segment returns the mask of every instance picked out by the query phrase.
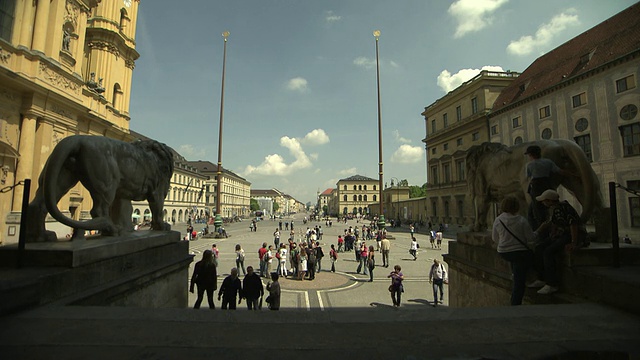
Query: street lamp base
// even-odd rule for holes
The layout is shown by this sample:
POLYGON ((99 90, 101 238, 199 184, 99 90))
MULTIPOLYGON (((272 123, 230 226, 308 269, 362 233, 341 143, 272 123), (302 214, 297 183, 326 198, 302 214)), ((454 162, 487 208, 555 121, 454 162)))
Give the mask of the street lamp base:
POLYGON ((384 215, 380 215, 379 217, 378 224, 378 228, 379 230, 383 230, 385 227, 386 223, 384 215))
POLYGON ((216 214, 215 216, 214 223, 213 223, 217 234, 219 228, 222 226, 223 222, 222 218, 220 214, 216 214))

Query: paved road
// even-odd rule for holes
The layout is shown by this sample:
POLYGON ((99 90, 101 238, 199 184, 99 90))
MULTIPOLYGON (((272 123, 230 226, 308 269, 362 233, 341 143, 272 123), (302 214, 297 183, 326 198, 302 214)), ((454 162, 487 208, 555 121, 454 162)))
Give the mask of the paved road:
MULTIPOLYGON (((330 266, 328 255, 331 243, 337 245, 337 236, 350 226, 363 226, 354 220, 337 224, 334 218, 333 227, 327 228, 324 222, 309 222, 303 226, 304 214, 297 214, 281 221, 295 222, 296 234, 305 233, 307 226, 321 225, 325 233, 321 244, 326 256, 323 262, 323 268, 314 281, 300 281, 288 279, 281 279, 282 294, 281 307, 314 310, 325 310, 333 308, 346 308, 391 307, 392 303, 388 290, 390 281, 387 277, 392 267, 385 268, 378 265, 374 271, 374 282, 368 283, 369 277, 356 273, 357 264, 354 252, 340 253, 336 266, 336 273, 329 272, 330 266)), ((431 287, 428 281, 428 271, 435 257, 442 259, 442 254, 447 253, 447 241, 443 241, 443 249, 431 249, 428 235, 416 234, 420 247, 416 262, 408 252, 410 243, 410 235, 407 229, 391 229, 387 231, 395 238, 391 240, 390 263, 400 265, 405 276, 402 306, 431 308, 433 297, 431 287)), ((265 220, 258 223, 257 232, 251 232, 247 221, 225 225, 230 238, 220 239, 199 238, 190 242, 190 252, 195 255, 194 262, 200 260, 203 251, 211 248, 212 244, 216 243, 220 253, 218 272, 218 286, 235 265, 235 244, 241 244, 246 254, 245 266, 252 265, 255 269, 259 268, 258 250, 263 242, 273 244, 273 233, 279 221, 265 220)), ((186 224, 175 224, 174 229, 186 233, 186 224)), ((283 225, 281 241, 286 241, 288 234, 283 225)), ((189 294, 189 305, 192 306, 196 299, 195 294, 189 294)), ((445 284, 445 293, 444 306, 448 306, 448 290, 445 284)), ((377 255, 376 262, 381 265, 381 255, 377 255)), ((202 225, 194 225, 195 229, 201 230, 202 225)), ((238 309, 247 309, 243 302, 238 309)), ((220 306, 216 295, 215 306, 220 306)), ((189 274, 191 276, 193 268, 192 262, 189 274)), ((207 307, 206 298, 202 305, 207 307)))

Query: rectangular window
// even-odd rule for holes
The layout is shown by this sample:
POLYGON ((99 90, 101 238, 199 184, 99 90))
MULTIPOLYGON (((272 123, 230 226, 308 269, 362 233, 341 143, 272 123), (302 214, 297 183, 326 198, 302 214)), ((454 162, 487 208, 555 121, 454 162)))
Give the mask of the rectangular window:
POLYGON ((491 134, 494 135, 498 134, 498 127, 497 125, 493 125, 492 127, 491 125, 491 134))
POLYGON ((462 115, 461 106, 457 106, 456 109, 456 118, 458 122, 462 120, 462 115))
POLYGON ((444 114, 443 115, 443 127, 446 128, 448 127, 448 114, 446 113, 444 114))
POLYGON ((513 118, 512 121, 512 128, 518 128, 522 126, 522 121, 520 115, 519 117, 513 118))
POLYGON ((446 150, 444 151, 448 150, 448 143, 445 143, 443 146, 443 150, 446 150))
POLYGON ((588 133, 587 135, 579 136, 574 138, 575 142, 581 147, 588 159, 590 163, 591 162, 593 161, 592 156, 591 145, 590 136, 588 133))
POLYGON ((462 146, 463 144, 463 139, 461 138, 459 138, 456 140, 457 146, 462 146))
POLYGON ((431 151, 432 155, 435 155, 436 153, 436 149, 434 146, 431 151))
POLYGON ((640 155, 640 123, 637 123, 621 127, 620 128, 622 138, 624 151, 623 152, 624 156, 640 155))
POLYGON ((438 183, 438 170, 437 166, 433 166, 431 169, 431 183, 435 185, 439 184, 438 183))
POLYGON ((443 164, 444 182, 445 183, 450 183, 451 181, 451 168, 450 163, 445 163, 447 164, 443 164))
POLYGON ((477 97, 475 97, 471 99, 472 114, 476 114, 478 111, 478 106, 477 97))
MULTIPOLYGON (((640 227, 640 197, 636 196, 631 196, 633 197, 629 197, 629 211, 631 219, 631 227, 640 227)), ((640 191, 640 180, 635 180, 631 181, 627 181, 627 188, 637 191, 640 191)))
POLYGON ((626 77, 616 81, 616 89, 617 93, 619 93, 635 88, 635 82, 634 75, 630 75, 626 77))
POLYGON ((9 42, 11 42, 12 29, 14 21, 15 0, 9 0, 7 1, 0 1, 0 38, 1 38, 9 42))
POLYGON ((576 95, 572 97, 572 102, 573 108, 575 108, 583 105, 586 104, 586 93, 583 92, 583 93, 576 95))
POLYGON ((479 132, 476 132, 472 133, 472 140, 475 141, 479 140, 479 132))
POLYGON ((542 119, 546 118, 550 116, 550 107, 549 105, 539 109, 539 118, 542 119))
POLYGON ((465 164, 463 160, 458 160, 457 162, 456 160, 457 176, 457 180, 460 181, 464 181, 465 179, 465 164))
POLYGON ((436 131, 436 120, 434 120, 436 119, 432 120, 431 124, 432 128, 432 133, 435 133, 436 131))

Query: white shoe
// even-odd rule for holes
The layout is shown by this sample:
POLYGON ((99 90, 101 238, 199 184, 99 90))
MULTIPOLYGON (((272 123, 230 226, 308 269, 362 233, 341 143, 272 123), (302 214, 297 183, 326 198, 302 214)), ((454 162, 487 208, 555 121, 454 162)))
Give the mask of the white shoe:
POLYGON ((539 294, 544 294, 542 295, 551 294, 558 291, 558 289, 559 288, 548 285, 545 285, 545 286, 536 292, 539 294))
POLYGON ((545 286, 546 284, 544 281, 540 280, 536 280, 528 284, 527 285, 528 288, 540 288, 545 286))

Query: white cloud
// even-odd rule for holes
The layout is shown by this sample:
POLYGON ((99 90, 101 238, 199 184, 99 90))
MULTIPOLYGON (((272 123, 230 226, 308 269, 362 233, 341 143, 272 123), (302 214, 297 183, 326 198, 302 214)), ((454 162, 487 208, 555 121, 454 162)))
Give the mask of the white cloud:
POLYGON ((505 71, 499 66, 484 66, 480 69, 462 69, 455 74, 452 75, 448 70, 443 70, 440 74, 437 79, 437 84, 444 92, 448 92, 455 89, 463 83, 471 79, 477 75, 483 70, 502 72, 505 71))
POLYGON ((345 169, 338 171, 337 175, 338 174, 340 176, 345 176, 350 175, 348 176, 354 175, 357 173, 357 169, 356 167, 352 167, 352 168, 345 169))
POLYGON ((395 129, 393 133, 396 141, 407 144, 412 142, 412 140, 410 139, 405 138, 401 136, 399 130, 395 129))
POLYGON ((325 19, 327 23, 332 23, 340 21, 342 18, 341 16, 337 15, 332 11, 325 11, 326 15, 325 19))
POLYGON ((301 141, 302 143, 310 145, 320 145, 328 143, 330 140, 328 136, 323 129, 315 129, 310 132, 306 134, 304 138, 301 141))
POLYGON ((308 90, 308 84, 307 80, 301 77, 297 77, 290 79, 287 84, 287 88, 292 91, 305 92, 308 90))
POLYGON ((508 2, 508 0, 458 0, 451 5, 448 10, 449 14, 455 18, 458 24, 453 38, 458 38, 462 37, 468 33, 479 31, 492 23, 493 19, 491 16, 497 9, 508 2))
POLYGON ((180 145, 178 149, 178 153, 187 159, 200 159, 205 158, 206 152, 204 148, 195 148, 193 145, 187 144, 183 145, 180 145))
POLYGON ((314 160, 317 160, 319 158, 319 154, 317 153, 313 153, 309 155, 310 158, 314 160))
POLYGON ((256 167, 249 164, 245 169, 244 174, 245 176, 253 174, 264 175, 286 176, 297 170, 303 169, 311 167, 312 164, 308 157, 305 153, 297 139, 284 136, 280 139, 280 145, 288 149, 290 153, 295 159, 291 164, 287 164, 282 156, 278 154, 273 154, 266 156, 264 161, 256 167))
POLYGON ((409 164, 419 162, 423 158, 424 150, 421 146, 414 146, 403 144, 395 151, 391 157, 391 161, 397 163, 409 164))
POLYGON ((550 22, 541 25, 533 36, 529 35, 523 36, 517 41, 512 41, 507 47, 507 52, 519 56, 527 55, 537 50, 542 51, 546 49, 551 43, 555 37, 569 27, 579 25, 580 23, 575 9, 571 8, 553 17, 550 22))
POLYGON ((398 68, 399 66, 399 64, 394 61, 390 61, 390 65, 395 68, 398 68))
POLYGON ((367 69, 370 69, 375 68, 376 64, 375 58, 359 57, 352 61, 354 65, 367 69))

